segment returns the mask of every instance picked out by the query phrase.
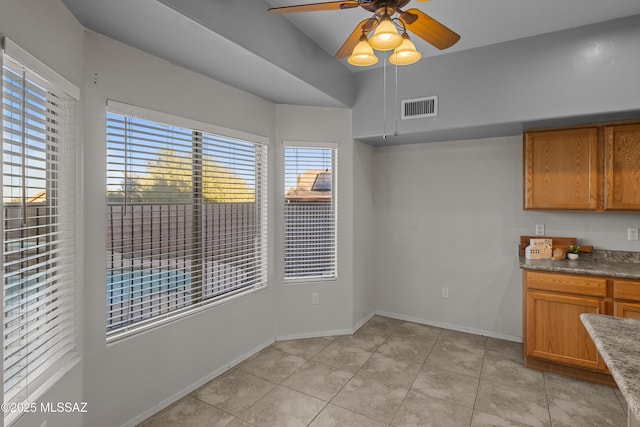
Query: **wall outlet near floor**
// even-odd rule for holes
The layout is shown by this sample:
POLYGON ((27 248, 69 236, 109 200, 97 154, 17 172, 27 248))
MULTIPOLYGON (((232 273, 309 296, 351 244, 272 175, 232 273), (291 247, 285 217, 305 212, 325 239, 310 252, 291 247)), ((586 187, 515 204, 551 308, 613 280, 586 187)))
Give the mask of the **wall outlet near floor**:
POLYGON ((545 225, 543 224, 536 224, 535 233, 535 235, 540 236, 544 236, 545 234, 545 225))
POLYGON ((312 293, 312 304, 316 305, 319 304, 319 293, 312 293))
POLYGON ((444 287, 443 289, 442 287, 442 298, 449 298, 449 289, 448 287, 444 287))
POLYGON ((627 239, 630 241, 638 241, 639 239, 638 232, 638 228, 628 228, 628 232, 627 239))

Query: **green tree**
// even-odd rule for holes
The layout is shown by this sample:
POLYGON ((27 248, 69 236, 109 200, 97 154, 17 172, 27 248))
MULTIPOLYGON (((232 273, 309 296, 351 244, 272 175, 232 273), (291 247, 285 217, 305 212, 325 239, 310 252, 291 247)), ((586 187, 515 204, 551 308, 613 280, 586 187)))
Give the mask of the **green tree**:
MULTIPOLYGON (((179 154, 169 148, 163 148, 155 159, 147 161, 146 170, 143 175, 129 178, 129 184, 127 190, 128 201, 163 202, 190 201, 193 196, 194 175, 191 156, 187 154, 179 154)), ((204 156, 202 160, 202 192, 204 201, 209 203, 234 202, 255 202, 255 193, 243 179, 222 166, 210 156, 204 156)))

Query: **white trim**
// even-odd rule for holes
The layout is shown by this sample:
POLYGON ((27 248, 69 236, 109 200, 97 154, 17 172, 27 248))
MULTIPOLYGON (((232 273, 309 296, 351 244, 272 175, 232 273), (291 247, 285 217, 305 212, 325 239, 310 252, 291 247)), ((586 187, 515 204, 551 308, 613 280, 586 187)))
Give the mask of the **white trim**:
POLYGON ((338 336, 351 335, 355 333, 365 324, 372 318, 374 317, 376 313, 371 312, 361 320, 357 323, 350 329, 331 330, 318 332, 296 334, 280 336, 276 336, 276 341, 283 341, 299 339, 314 338, 323 337, 338 336))
POLYGON ((337 281, 337 274, 325 277, 320 276, 304 277, 284 277, 284 286, 307 283, 323 283, 329 281, 333 281, 333 282, 337 281))
POLYGON ((6 54, 16 60, 36 74, 62 90, 67 94, 71 96, 78 101, 80 97, 80 89, 69 81, 19 46, 9 38, 4 37, 3 42, 3 47, 6 54))
POLYGON ((338 330, 329 330, 307 333, 293 334, 289 335, 277 336, 275 340, 279 342, 280 341, 285 341, 301 339, 326 337, 350 335, 354 333, 354 329, 340 329, 338 330))
POLYGON ((375 312, 371 312, 362 319, 357 323, 354 325, 353 329, 353 333, 354 333, 367 323, 368 321, 374 317, 376 313, 375 312))
POLYGON ((274 340, 269 340, 238 357, 234 359, 229 363, 201 378, 168 397, 156 405, 133 418, 121 425, 121 427, 134 427, 178 401, 204 385, 228 371, 274 343, 274 340))
POLYGON ((340 147, 338 143, 334 142, 327 142, 309 141, 287 140, 283 140, 283 147, 304 148, 322 148, 339 149, 340 147))
POLYGON ((492 338, 515 342, 522 343, 522 337, 501 334, 490 331, 482 330, 448 323, 438 322, 426 319, 409 316, 383 311, 376 311, 376 315, 387 317, 410 322, 432 326, 455 331, 464 332, 476 335, 485 336, 492 338))
POLYGON ((161 112, 108 99, 107 102, 107 110, 111 112, 173 125, 188 128, 193 128, 200 131, 209 132, 216 135, 234 139, 238 139, 261 144, 268 145, 269 138, 267 137, 224 127, 183 117, 173 114, 161 112))

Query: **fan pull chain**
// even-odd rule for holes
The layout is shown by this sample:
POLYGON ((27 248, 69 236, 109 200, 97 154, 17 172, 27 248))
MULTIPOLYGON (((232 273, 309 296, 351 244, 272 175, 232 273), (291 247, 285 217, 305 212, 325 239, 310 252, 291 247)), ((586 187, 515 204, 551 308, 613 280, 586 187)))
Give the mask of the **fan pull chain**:
POLYGON ((382 134, 383 139, 387 139, 386 126, 386 91, 387 73, 386 66, 387 62, 386 58, 383 58, 383 136, 382 134))
POLYGON ((399 135, 398 126, 398 66, 396 63, 395 68, 395 102, 394 106, 395 118, 395 130, 394 135, 397 136, 399 135))

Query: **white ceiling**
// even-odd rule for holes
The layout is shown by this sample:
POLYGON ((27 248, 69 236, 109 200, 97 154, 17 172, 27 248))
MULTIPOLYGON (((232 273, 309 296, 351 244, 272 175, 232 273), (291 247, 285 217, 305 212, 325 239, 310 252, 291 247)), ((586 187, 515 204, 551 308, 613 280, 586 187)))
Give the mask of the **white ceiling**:
MULTIPOLYGON (((308 12, 280 15, 266 13, 268 8, 315 2, 308 0, 61 0, 85 27, 195 71, 280 104, 338 107, 352 107, 355 99, 355 72, 362 70, 332 57, 358 23, 372 14, 361 8, 335 11, 308 12)), ((640 14, 640 0, 435 0, 420 2, 413 0, 403 9, 418 8, 461 35, 461 41, 445 51, 439 51, 417 37, 412 38, 426 62, 430 57, 623 17, 640 14)))
MULTIPOLYGON (((448 50, 440 51, 417 37, 411 37, 418 50, 426 57, 479 47, 614 19, 640 13, 640 0, 432 0, 428 2, 420 2, 413 0, 402 9, 417 8, 461 35, 460 41, 448 50)), ((293 13, 284 16, 332 56, 337 52, 358 22, 371 16, 371 13, 359 7, 345 10, 293 13)), ((273 7, 289 6, 299 4, 321 2, 312 0, 266 0, 273 7)), ((357 67, 348 66, 345 60, 345 65, 353 71, 359 71, 357 67)))

